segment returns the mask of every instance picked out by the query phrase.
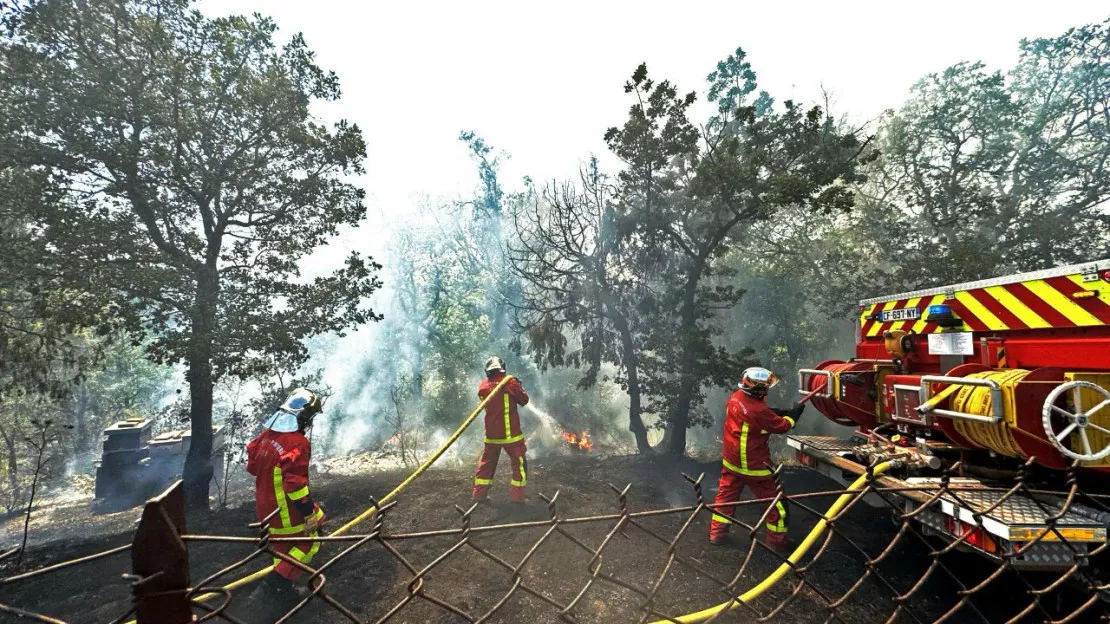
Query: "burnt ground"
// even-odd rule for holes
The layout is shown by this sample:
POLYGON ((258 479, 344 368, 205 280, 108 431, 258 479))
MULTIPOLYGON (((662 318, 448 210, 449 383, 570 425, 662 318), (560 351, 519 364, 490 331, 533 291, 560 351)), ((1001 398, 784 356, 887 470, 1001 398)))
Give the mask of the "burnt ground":
MULTIPOLYGON (((529 470, 531 505, 523 512, 509 510, 504 503, 479 508, 474 515, 474 526, 547 518, 547 511, 536 494, 557 492, 560 519, 617 512, 617 497, 607 484, 632 484, 628 506, 634 511, 692 504, 695 495, 681 475, 706 473, 706 497, 714 495, 719 464, 692 460, 609 458, 582 457, 537 459, 529 470)), ((34 610, 74 623, 111 622, 129 609, 130 591, 121 575, 130 570, 129 556, 125 554, 0 588, 0 603, 34 610)), ((328 569, 329 593, 368 622, 377 620, 404 598, 411 574, 379 544, 368 544, 328 569)), ((412 484, 386 516, 385 527, 388 534, 458 528, 460 519, 454 505, 468 505, 471 472, 434 469, 412 484)), ((475 551, 463 547, 426 576, 426 591, 477 617, 494 605, 512 586, 509 573, 475 551)), ((834 539, 806 575, 816 588, 804 587, 773 621, 823 623, 829 616, 824 596, 835 600, 864 574, 863 555, 843 539, 834 539)), ((566 604, 587 584, 590 555, 561 535, 554 535, 539 548, 523 572, 526 584, 566 604)), ((604 550, 601 571, 636 587, 650 589, 666 563, 667 547, 634 527, 604 550)), ((370 496, 382 496, 403 479, 403 472, 383 472, 358 476, 318 476, 314 489, 335 527, 363 511, 370 496)), ((26 570, 129 543, 134 524, 115 515, 86 518, 89 534, 106 531, 97 537, 69 537, 29 548, 26 570)), ((716 582, 677 563, 665 577, 656 602, 659 611, 674 615, 703 609, 728 599, 716 582)), ((1001 622, 1029 603, 1022 585, 1007 571, 972 599, 979 613, 966 606, 953 613, 948 622, 1001 622)), ((718 578, 731 579, 747 551, 747 538, 738 534, 740 546, 714 547, 707 542, 708 514, 702 514, 679 543, 678 551, 718 578)), ((635 621, 641 599, 631 591, 599 580, 590 588, 576 610, 577 622, 592 623, 635 621)), ((898 531, 888 511, 858 504, 839 522, 839 530, 873 557, 884 550, 898 531)), ((907 604, 895 622, 934 621, 959 602, 958 586, 944 573, 936 570, 907 604)), ((931 561, 926 546, 912 537, 900 543, 877 569, 898 591, 907 591, 925 574, 931 561)), ((896 607, 891 591, 872 576, 835 614, 844 622, 885 622, 896 607)), ((544 527, 484 533, 471 539, 508 562, 517 563, 544 533, 544 527)), ((242 505, 189 520, 189 534, 252 535, 245 525, 254 520, 252 505, 242 505)), ((189 548, 194 581, 249 553, 249 545, 194 543, 189 548)), ((542 623, 559 621, 553 607, 518 590, 489 621, 542 623)), ((416 567, 427 565, 456 542, 456 536, 391 541, 416 567)), ((804 468, 785 468, 783 482, 791 494, 839 489, 835 483, 804 468)), ((412 623, 465 621, 437 606, 416 599, 390 621, 412 623)), ((971 555, 954 554, 943 561, 969 585, 977 584, 994 570, 990 564, 971 555)), ((778 565, 779 559, 760 548, 755 555, 738 587, 750 588, 778 565)), ((567 532, 589 547, 600 545, 613 521, 564 526, 567 532)), ((644 526, 671 539, 688 518, 687 512, 643 519, 644 526)), ((331 623, 349 621, 323 605, 313 604, 294 621, 331 623)), ((792 593, 790 576, 754 604, 764 614, 792 593)), ((794 507, 790 532, 798 540, 814 525, 812 516, 794 507)), ((743 607, 719 621, 754 622, 757 616, 743 607)), ((493 495, 503 502, 507 488, 507 471, 499 470, 493 495)), ((749 523, 757 521, 761 512, 751 505, 737 514, 749 523)), ((314 563, 320 564, 341 549, 327 544, 314 563)), ((808 499, 813 509, 825 510, 834 497, 808 499)), ((11 561, 0 567, 0 577, 14 574, 11 561)), ((1066 613, 1072 598, 1066 597, 1061 605, 1066 613)))

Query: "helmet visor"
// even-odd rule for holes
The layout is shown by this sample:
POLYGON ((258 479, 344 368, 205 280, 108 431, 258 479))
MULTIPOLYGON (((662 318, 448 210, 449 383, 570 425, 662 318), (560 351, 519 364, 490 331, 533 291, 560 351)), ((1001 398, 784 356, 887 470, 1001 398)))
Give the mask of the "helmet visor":
POLYGON ((744 371, 740 385, 740 388, 755 389, 770 389, 774 387, 778 384, 779 380, 775 374, 769 370, 761 367, 752 367, 744 371))
POLYGON ((299 415, 307 406, 318 404, 315 396, 311 391, 301 388, 294 391, 280 408, 280 410, 290 414, 299 415))

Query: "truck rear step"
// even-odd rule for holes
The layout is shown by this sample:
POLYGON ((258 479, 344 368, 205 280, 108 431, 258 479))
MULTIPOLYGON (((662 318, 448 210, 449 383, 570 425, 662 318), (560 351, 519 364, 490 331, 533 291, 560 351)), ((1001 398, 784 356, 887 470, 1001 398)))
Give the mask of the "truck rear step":
MULTIPOLYGON (((880 495, 870 493, 865 500, 872 505, 901 506, 891 511, 907 513, 929 507, 914 516, 926 533, 938 536, 950 542, 966 536, 960 547, 973 550, 996 560, 1009 559, 1015 568, 1068 568, 1092 548, 1107 541, 1107 515, 1073 502, 1063 513, 1059 504, 1049 497, 1035 499, 1025 494, 1010 494, 971 478, 949 478, 948 491, 936 498, 942 487, 940 478, 911 477, 906 479, 882 476, 879 481, 886 488, 908 488, 908 491, 890 491, 880 495)), ((802 463, 844 484, 865 471, 865 467, 854 459, 854 449, 864 441, 826 436, 789 435, 787 441, 797 452, 802 463)))

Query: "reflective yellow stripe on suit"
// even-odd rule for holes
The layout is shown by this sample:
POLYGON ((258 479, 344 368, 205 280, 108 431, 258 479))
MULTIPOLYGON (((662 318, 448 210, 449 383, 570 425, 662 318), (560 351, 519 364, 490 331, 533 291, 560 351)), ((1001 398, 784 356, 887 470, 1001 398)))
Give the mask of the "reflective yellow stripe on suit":
POLYGON ((300 500, 304 498, 309 495, 309 489, 307 485, 306 486, 296 491, 292 492, 287 495, 289 499, 295 501, 300 500))
POLYGON ((284 490, 282 473, 280 466, 275 466, 273 470, 273 480, 275 500, 280 511, 280 516, 283 529, 291 528, 291 519, 288 504, 284 490))
POLYGON ((510 397, 507 390, 503 390, 504 420, 504 432, 505 438, 500 439, 484 438, 485 443, 502 444, 509 444, 524 439, 523 433, 516 436, 512 436, 511 431, 511 426, 510 397))
POLYGON ((305 524, 300 524, 289 527, 279 528, 270 527, 268 530, 271 535, 288 535, 297 534, 303 532, 305 528, 305 524))
MULTIPOLYGON (((305 565, 310 563, 316 553, 318 552, 320 545, 320 541, 313 541, 310 549, 307 553, 295 545, 288 550, 288 556, 305 565)), ((281 557, 274 557, 274 565, 276 566, 284 561, 281 557)), ((310 535, 310 539, 318 536, 317 532, 310 535)))
POLYGON ((786 509, 780 500, 774 504, 779 514, 778 522, 774 523, 767 522, 766 527, 769 531, 779 533, 784 533, 787 531, 786 526, 786 509))
POLYGON ((526 465, 524 456, 521 456, 518 458, 521 477, 520 481, 512 480, 510 482, 512 486, 523 487, 527 485, 526 465))
POLYGON ((771 469, 749 469, 747 458, 747 446, 749 427, 748 423, 743 423, 741 429, 741 435, 739 445, 739 449, 741 464, 739 467, 733 464, 726 459, 722 458, 722 462, 725 467, 731 471, 746 476, 768 476, 772 474, 771 469))

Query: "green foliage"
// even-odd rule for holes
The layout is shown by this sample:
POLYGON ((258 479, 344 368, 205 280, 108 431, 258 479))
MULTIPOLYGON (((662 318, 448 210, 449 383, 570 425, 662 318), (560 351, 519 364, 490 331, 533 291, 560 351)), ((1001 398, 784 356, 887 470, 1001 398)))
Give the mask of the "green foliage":
POLYGON ((440 428, 453 428, 474 404, 483 361, 494 352, 504 356, 517 376, 528 372, 508 354, 508 309, 518 290, 502 266, 502 212, 506 202, 515 199, 504 192, 497 173, 501 158, 487 142, 470 131, 460 135, 476 165, 479 183, 473 197, 465 201, 425 206, 392 238, 385 319, 367 339, 373 343, 351 378, 358 381, 350 388, 337 388, 340 411, 329 418, 327 430, 331 447, 348 451, 382 441, 399 432, 407 435, 418 419, 427 432, 440 428), (345 431, 345 440, 333 439, 345 431))
POLYGON ((1110 151, 1107 120, 1110 108, 1110 23, 1072 29, 1059 37, 1022 42, 1019 63, 1008 72, 990 71, 980 63, 960 63, 920 80, 903 106, 880 119, 877 141, 882 155, 864 168, 868 179, 853 185, 857 203, 850 214, 817 214, 797 209, 783 211, 749 236, 730 258, 749 291, 731 321, 768 365, 788 370, 830 357, 844 357, 851 353, 849 323, 861 298, 1096 259, 1110 255, 1110 215, 1105 211, 1110 189, 1105 167, 1110 151))
POLYGON ((459 140, 465 143, 471 152, 471 156, 477 165, 479 177, 482 185, 482 192, 478 197, 474 204, 492 224, 497 224, 502 208, 504 193, 498 179, 498 168, 502 156, 493 152, 493 148, 481 137, 477 136, 474 131, 465 131, 460 133, 459 140))
POLYGON ((299 279, 298 262, 344 225, 355 226, 364 218, 363 191, 345 179, 363 172, 364 144, 359 128, 342 120, 329 128, 310 116, 310 103, 339 98, 338 78, 320 68, 299 34, 279 50, 273 40, 275 25, 265 17, 208 19, 182 2, 164 0, 75 2, 42 0, 14 21, 13 33, 0 44, 0 104, 8 120, 4 140, 13 146, 12 166, 48 170, 53 193, 27 205, 33 209, 26 217, 60 256, 98 292, 111 293, 121 315, 139 320, 154 337, 147 350, 160 363, 187 362, 194 437, 185 473, 191 504, 205 504, 213 385, 222 375, 249 376, 272 373, 275 365, 293 371, 307 356, 302 339, 378 319, 360 303, 378 287, 375 264, 353 253, 336 273, 311 280, 299 279))
MULTIPOLYGON (((399 348, 404 355, 391 378, 407 377, 411 390, 408 399, 428 399, 427 416, 429 422, 438 426, 448 426, 456 423, 464 406, 473 403, 474 391, 473 383, 487 354, 493 328, 489 292, 496 292, 496 283, 482 265, 487 250, 492 246, 484 236, 485 224, 478 214, 469 214, 456 221, 451 230, 444 232, 439 224, 432 226, 410 226, 397 237, 393 255, 397 260, 392 273, 398 312, 395 324, 394 350, 399 348)), ((378 367, 386 362, 375 357, 378 367)))
MULTIPOLYGON (((27 215, 35 208, 36 201, 50 192, 49 181, 42 171, 33 171, 14 165, 6 150, 0 150, 0 223, 0 402, 14 393, 30 392, 48 395, 55 400, 63 400, 83 373, 98 366, 106 343, 98 337, 117 336, 134 327, 114 313, 115 308, 104 294, 67 279, 65 261, 54 254, 27 215)), ((0 118, 0 129, 6 123, 0 118)))
POLYGON ((903 107, 884 118, 880 135, 884 156, 872 167, 872 183, 862 189, 861 201, 875 217, 860 224, 875 241, 859 254, 880 253, 888 259, 889 273, 879 275, 872 289, 900 289, 938 283, 948 283, 1093 259, 1110 254, 1110 217, 1104 209, 1110 193, 1107 163, 1110 158, 1110 63, 1110 22, 1070 30, 1058 38, 1023 41, 1018 64, 1007 73, 989 71, 981 63, 961 63, 920 80, 903 107))
POLYGON ((167 397, 174 372, 173 368, 156 364, 145 358, 142 346, 120 340, 107 348, 103 362, 98 369, 81 379, 73 390, 70 399, 61 405, 61 415, 75 426, 75 452, 96 451, 100 431, 111 423, 130 418, 148 418, 160 408, 160 403, 167 397))
POLYGON ((639 309, 650 318, 653 328, 644 346, 645 387, 651 399, 647 410, 660 413, 667 425, 664 449, 677 454, 685 451, 687 426, 713 422, 708 413, 700 409, 706 386, 732 385, 743 368, 751 364, 751 350, 741 347, 731 351, 722 347, 718 312, 736 306, 744 292, 729 282, 728 268, 719 261, 732 243, 742 243, 759 225, 785 211, 799 208, 811 214, 828 215, 846 212, 854 205, 851 185, 863 180, 858 166, 872 158, 867 143, 851 132, 843 132, 818 106, 806 109, 788 101, 777 111, 767 93, 750 102, 748 97, 757 90, 755 76, 740 49, 710 74, 710 99, 718 104, 718 114, 700 131, 687 117, 695 95, 680 96, 670 82, 655 83, 641 64, 625 88, 638 97, 623 127, 610 129, 605 136, 611 150, 628 165, 619 177, 617 206, 640 245, 642 265, 659 280, 639 309))

